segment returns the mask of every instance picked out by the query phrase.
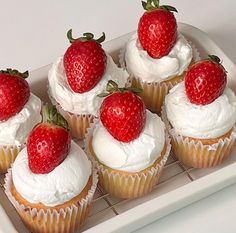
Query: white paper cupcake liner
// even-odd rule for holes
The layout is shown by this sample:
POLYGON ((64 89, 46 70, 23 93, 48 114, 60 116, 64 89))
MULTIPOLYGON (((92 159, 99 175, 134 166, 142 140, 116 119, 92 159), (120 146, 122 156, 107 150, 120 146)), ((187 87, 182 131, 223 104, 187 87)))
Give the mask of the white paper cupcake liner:
POLYGON ((16 209, 25 225, 28 227, 30 231, 38 233, 72 233, 76 231, 85 221, 87 217, 90 210, 93 198, 97 185, 98 179, 97 170, 93 167, 92 181, 92 185, 86 197, 81 199, 79 202, 74 203, 67 207, 56 210, 52 208, 46 210, 42 209, 31 208, 30 206, 26 206, 15 199, 11 192, 12 180, 12 169, 10 168, 7 173, 5 179, 5 192, 7 196, 13 205, 16 209))
POLYGON ((235 146, 236 142, 236 127, 234 126, 231 133, 229 137, 219 138, 218 141, 210 144, 203 143, 200 139, 195 139, 179 135, 175 130, 170 124, 167 118, 166 112, 163 106, 162 113, 162 118, 170 135, 171 139, 172 149, 177 159, 178 159, 184 164, 190 167, 199 168, 207 168, 216 166, 220 164, 230 156, 235 146))
POLYGON ((94 154, 91 149, 91 142, 93 134, 94 129, 97 123, 97 121, 92 124, 87 133, 85 139, 85 149, 88 156, 95 159, 95 163, 98 170, 99 178, 99 183, 102 188, 107 192, 113 196, 121 198, 136 198, 144 195, 152 191, 154 187, 158 182, 161 172, 168 158, 171 149, 170 140, 166 132, 166 139, 165 148, 163 149, 161 157, 157 159, 155 163, 149 167, 142 171, 134 173, 130 172, 126 172, 110 168, 104 165, 99 162, 94 154))
POLYGON ((22 149, 25 145, 26 144, 23 144, 18 146, 14 145, 0 145, 0 174, 5 173, 6 173, 8 169, 15 160, 18 154, 22 149))
POLYGON ((165 97, 168 93, 170 89, 183 80, 183 76, 182 78, 177 78, 177 79, 165 82, 160 82, 150 83, 144 82, 140 79, 135 77, 130 77, 130 81, 132 85, 133 86, 141 88, 143 90, 139 95, 143 100, 147 109, 154 113, 159 113, 161 112, 161 108, 164 102, 165 97))

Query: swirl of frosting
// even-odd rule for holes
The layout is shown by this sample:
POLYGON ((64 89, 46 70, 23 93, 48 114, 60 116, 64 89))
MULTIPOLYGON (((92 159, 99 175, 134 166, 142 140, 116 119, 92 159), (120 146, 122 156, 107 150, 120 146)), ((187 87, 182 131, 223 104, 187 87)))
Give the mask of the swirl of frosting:
POLYGON ((236 97, 233 91, 226 87, 224 93, 211 103, 206 105, 200 105, 192 104, 189 100, 186 94, 185 89, 184 82, 182 82, 177 85, 171 89, 165 100, 165 106, 168 120, 171 124, 177 133, 183 136, 191 137, 195 138, 204 139, 216 138, 223 135, 229 131, 234 125, 236 121, 236 97))
POLYGON ((115 81, 121 87, 125 86, 128 77, 128 73, 122 69, 117 67, 112 58, 107 53, 107 66, 105 72, 103 76, 96 86, 88 92, 80 93, 75 93, 70 87, 67 81, 66 75, 64 69, 63 61, 63 57, 58 58, 50 70, 48 75, 49 85, 49 90, 50 94, 61 106, 64 110, 76 114, 90 114, 96 116, 98 115, 98 111, 102 102, 102 98, 98 97, 97 95, 105 91, 106 87, 108 81, 111 80, 115 81))
POLYGON ((80 194, 86 185, 92 172, 91 163, 88 159, 84 152, 76 143, 72 141, 71 146, 70 152, 63 162, 52 171, 47 174, 36 174, 31 171, 28 165, 28 161, 27 148, 24 148, 18 155, 13 165, 12 172, 12 176, 14 185, 17 191, 24 198, 31 203, 41 203, 47 206, 54 206, 62 204, 80 194))
POLYGON ((138 138, 128 143, 124 143, 119 141, 112 137, 102 124, 100 121, 96 126, 93 133, 92 146, 98 160, 105 165, 112 168, 123 171, 133 172, 137 172, 145 169, 150 166, 159 158, 164 147, 165 141, 165 128, 164 124, 161 120, 157 115, 147 111, 146 123, 142 132, 138 138))
POLYGON ((7 121, 0 122, 0 144, 3 145, 17 145, 17 146, 22 144, 25 142, 26 138, 29 133, 37 123, 41 122, 41 117, 40 113, 41 109, 41 100, 36 96, 31 93, 29 99, 21 111, 7 120, 7 121))
POLYGON ((169 53, 169 54, 159 59, 155 59, 149 56, 147 52, 143 49, 137 37, 137 34, 134 34, 129 40, 126 45, 125 58, 126 67, 129 73, 137 77, 146 82, 159 82, 170 79, 175 76, 180 75, 184 72, 189 65, 193 57, 192 49, 190 45, 184 37, 180 33, 174 46, 169 53))

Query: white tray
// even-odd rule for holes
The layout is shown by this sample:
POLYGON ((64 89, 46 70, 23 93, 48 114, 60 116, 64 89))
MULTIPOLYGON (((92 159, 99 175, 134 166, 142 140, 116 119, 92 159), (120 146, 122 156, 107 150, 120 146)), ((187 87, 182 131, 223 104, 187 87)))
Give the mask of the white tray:
MULTIPOLYGON (((98 189, 95 195, 93 209, 86 223, 79 232, 84 231, 88 233, 103 232, 101 233, 114 232, 130 232, 135 230, 160 218, 226 187, 236 182, 236 150, 233 154, 223 165, 210 169, 195 169, 186 167, 174 159, 170 156, 160 180, 160 182, 150 194, 138 199, 132 200, 122 200, 114 198, 98 189)), ((225 67, 228 72, 228 85, 236 92, 236 79, 232 79, 236 74, 236 67, 228 57, 223 52, 205 33, 198 29, 186 24, 179 23, 179 31, 185 35, 187 39, 194 43, 203 58, 208 54, 215 54, 221 58, 225 67)), ((3 190, 3 175, 0 178, 0 233, 28 233, 12 205, 8 201, 3 190)), ((46 94, 47 88, 47 75, 50 65, 48 65, 32 72, 29 81, 33 92, 43 99, 43 101, 49 101, 46 94)), ((127 34, 111 41, 104 43, 103 47, 111 54, 116 62, 118 59, 118 53, 125 43, 131 34, 127 34)))

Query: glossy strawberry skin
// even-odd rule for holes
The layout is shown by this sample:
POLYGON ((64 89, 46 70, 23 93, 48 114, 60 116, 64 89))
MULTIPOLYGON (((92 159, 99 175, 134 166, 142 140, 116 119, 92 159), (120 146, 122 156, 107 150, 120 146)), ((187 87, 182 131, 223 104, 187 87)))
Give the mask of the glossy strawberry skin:
POLYGON ((64 67, 68 82, 72 90, 77 93, 82 93, 86 92, 90 90, 99 82, 103 75, 105 71, 106 67, 106 62, 107 60, 106 55, 100 44, 93 40, 87 41, 83 41, 77 40, 71 44, 71 45, 67 50, 64 56, 64 67))
POLYGON ((129 91, 123 92, 116 92, 105 98, 101 106, 100 111, 100 118, 104 126, 113 137, 118 140, 124 142, 129 142, 137 138, 140 134, 145 124, 146 118, 146 109, 142 99, 133 93, 129 91))
POLYGON ((48 173, 55 169, 60 163, 64 161, 69 152, 71 143, 71 138, 67 130, 62 127, 50 124, 51 123, 41 123, 34 128, 31 132, 28 138, 27 143, 27 147, 29 166, 30 170, 34 173, 39 174, 43 174, 48 173))
POLYGON ((140 19, 138 27, 138 38, 144 50, 146 50, 151 57, 156 58, 160 58, 168 54, 174 45, 176 41, 177 37, 177 25, 175 17, 173 13, 164 9, 159 8, 154 10, 145 12, 140 19))
POLYGON ((205 60, 198 62, 189 68, 186 73, 185 78, 185 85, 186 93, 191 103, 199 105, 204 105, 209 104, 219 97, 223 92, 225 88, 227 81, 227 77, 225 69, 220 64, 213 62, 209 60, 205 60))
POLYGON ((28 83, 22 78, 18 76, 8 74, 0 73, 0 121, 5 121, 7 120, 21 111, 29 99, 30 95, 30 89, 28 83))

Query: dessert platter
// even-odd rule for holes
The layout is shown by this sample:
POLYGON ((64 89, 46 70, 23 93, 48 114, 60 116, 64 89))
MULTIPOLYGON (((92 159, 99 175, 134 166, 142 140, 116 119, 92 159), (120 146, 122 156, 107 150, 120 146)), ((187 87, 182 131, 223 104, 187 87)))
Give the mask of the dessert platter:
POLYGON ((22 85, 22 98, 13 97, 21 108, 12 114, 9 102, 9 111, 0 112, 0 128, 9 127, 9 120, 17 121, 16 117, 25 119, 23 131, 13 139, 6 133, 0 135, 6 141, 1 141, 0 174, 0 233, 56 232, 131 232, 228 186, 236 182, 236 135, 235 131, 236 113, 236 67, 233 63, 206 33, 190 25, 182 23, 176 24, 173 13, 176 9, 169 6, 159 7, 158 1, 148 1, 142 4, 146 11, 140 20, 138 30, 104 43, 104 34, 96 41, 92 33, 86 33, 76 40, 72 36, 72 30, 68 31, 67 36, 71 43, 64 55, 51 64, 32 71, 26 81, 18 77, 28 75, 11 70, 0 74, 9 82, 14 76, 14 85, 22 85), (156 23, 163 28, 171 27, 159 37, 148 36, 147 25, 155 19, 156 14, 161 14, 164 21, 156 23), (6 155, 11 158, 3 160, 6 155), (32 111, 35 115, 27 114, 32 111), (83 52, 83 56, 76 55, 83 52))

